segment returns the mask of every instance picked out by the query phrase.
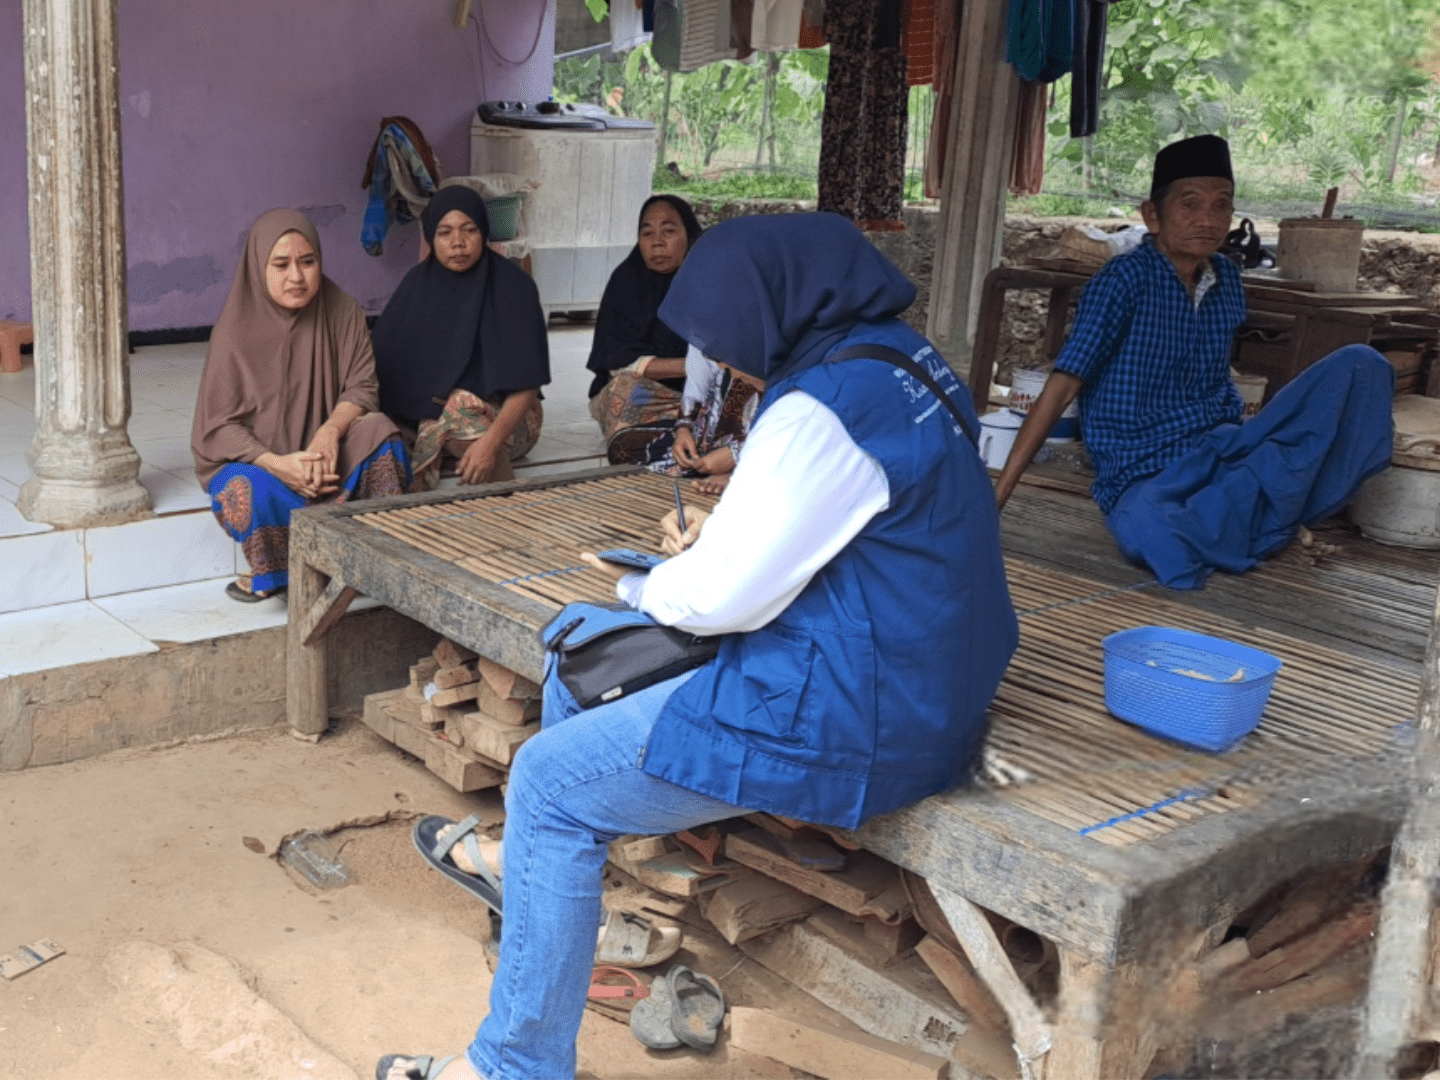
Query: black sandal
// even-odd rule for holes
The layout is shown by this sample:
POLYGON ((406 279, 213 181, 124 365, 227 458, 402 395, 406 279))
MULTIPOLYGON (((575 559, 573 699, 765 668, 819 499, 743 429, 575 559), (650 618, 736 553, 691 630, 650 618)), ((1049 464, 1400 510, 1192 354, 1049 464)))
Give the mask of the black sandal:
POLYGON ((245 583, 252 579, 241 577, 227 584, 225 591, 226 595, 232 599, 244 603, 257 603, 261 601, 281 594, 286 590, 282 588, 265 592, 256 592, 245 583))

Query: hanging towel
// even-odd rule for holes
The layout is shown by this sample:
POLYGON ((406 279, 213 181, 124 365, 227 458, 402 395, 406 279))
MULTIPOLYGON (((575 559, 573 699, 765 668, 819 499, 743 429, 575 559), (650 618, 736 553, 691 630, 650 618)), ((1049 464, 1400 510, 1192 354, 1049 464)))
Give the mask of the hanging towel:
POLYGON ((750 34, 750 46, 758 51, 785 51, 798 49, 802 16, 805 0, 754 0, 750 34))
POLYGON ((1103 89, 1102 79, 1109 0, 1075 0, 1075 17, 1072 35, 1073 43, 1070 125, 1070 137, 1079 138, 1094 134, 1098 128, 1099 101, 1103 89))
POLYGON ((1052 82, 1071 70, 1073 43, 1072 33, 1073 9, 1077 0, 1010 0, 1007 17, 1007 41, 1006 60, 1014 66, 1022 79, 1039 82, 1052 82))
POLYGON ((935 99, 924 169, 924 187, 926 198, 940 198, 948 141, 948 131, 957 64, 960 15, 957 4, 945 2, 936 11, 935 28, 937 44, 936 48, 935 99))
POLYGON ((1016 195, 1034 195, 1041 191, 1043 182, 1047 111, 1050 88, 1047 84, 1021 81, 1016 121, 1016 133, 1013 146, 1009 190, 1016 195))

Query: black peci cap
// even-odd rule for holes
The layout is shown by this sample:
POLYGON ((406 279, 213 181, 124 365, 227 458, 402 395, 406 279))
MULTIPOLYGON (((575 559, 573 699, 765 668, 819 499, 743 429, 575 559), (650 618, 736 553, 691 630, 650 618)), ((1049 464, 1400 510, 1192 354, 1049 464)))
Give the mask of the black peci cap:
POLYGON ((1189 138, 1167 145, 1156 155, 1151 187, 1151 200, 1161 189, 1178 180, 1195 177, 1216 177, 1234 181, 1228 144, 1224 139, 1215 135, 1207 134, 1189 138))

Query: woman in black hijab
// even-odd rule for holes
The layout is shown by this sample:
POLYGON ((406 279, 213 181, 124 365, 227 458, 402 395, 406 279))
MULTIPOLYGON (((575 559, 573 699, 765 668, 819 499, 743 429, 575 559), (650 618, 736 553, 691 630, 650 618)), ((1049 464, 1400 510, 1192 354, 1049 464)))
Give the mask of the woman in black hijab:
POLYGON ((588 369, 596 373, 590 388, 590 409, 607 442, 607 454, 612 464, 638 464, 665 474, 720 476, 733 469, 753 405, 746 410, 754 393, 702 359, 693 358, 687 372, 685 342, 656 317, 675 274, 702 232, 690 203, 677 196, 662 194, 650 197, 641 207, 637 245, 611 276, 601 302, 588 369))
POLYGON ((459 479, 468 484, 512 478, 511 461, 527 453, 538 439, 543 418, 538 390, 550 381, 546 322, 535 283, 518 266, 488 250, 489 221, 482 198, 474 191, 459 185, 442 188, 431 200, 422 218, 423 233, 432 250, 426 259, 407 273, 380 317, 373 333, 381 408, 397 422, 417 431, 413 456, 417 491, 435 487, 443 453, 457 458, 459 479))

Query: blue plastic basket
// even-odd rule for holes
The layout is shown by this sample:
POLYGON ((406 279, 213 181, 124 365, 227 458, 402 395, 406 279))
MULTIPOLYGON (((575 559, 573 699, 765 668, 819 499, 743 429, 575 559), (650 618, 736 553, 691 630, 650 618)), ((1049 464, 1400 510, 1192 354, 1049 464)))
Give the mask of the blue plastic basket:
POLYGON ((1259 724, 1282 661, 1266 652, 1223 639, 1178 629, 1149 626, 1117 632, 1103 639, 1106 706, 1114 716, 1167 739, 1215 753, 1230 748, 1259 724), (1178 672, 1195 671, 1210 677, 1214 682, 1178 672))

